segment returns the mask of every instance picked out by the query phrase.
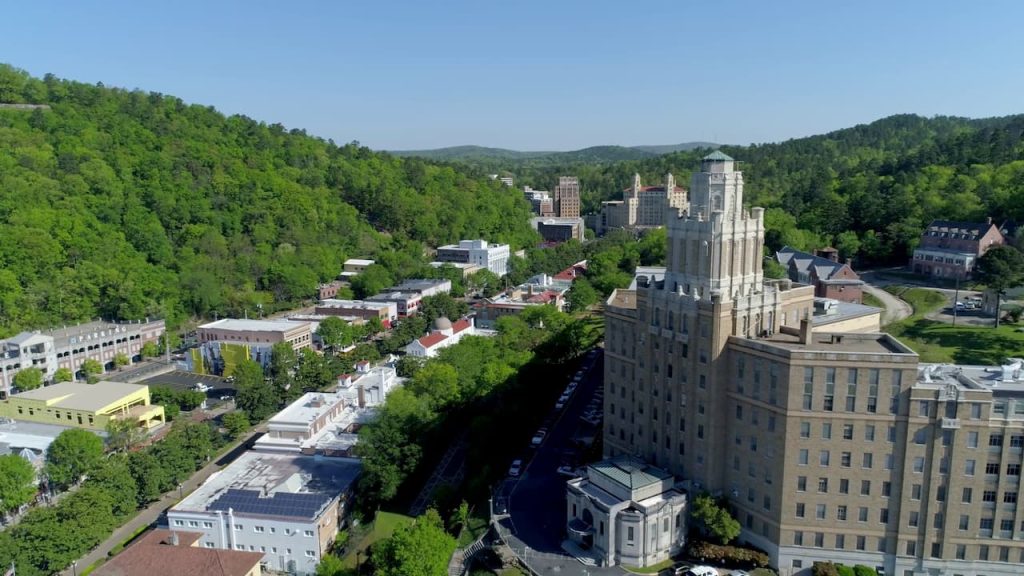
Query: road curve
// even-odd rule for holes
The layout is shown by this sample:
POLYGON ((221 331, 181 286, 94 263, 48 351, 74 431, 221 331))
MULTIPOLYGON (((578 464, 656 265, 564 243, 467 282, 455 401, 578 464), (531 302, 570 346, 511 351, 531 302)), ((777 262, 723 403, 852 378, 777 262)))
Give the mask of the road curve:
POLYGON ((888 292, 876 286, 865 283, 864 290, 881 301, 885 307, 882 317, 882 326, 905 319, 913 314, 913 308, 910 304, 888 292))

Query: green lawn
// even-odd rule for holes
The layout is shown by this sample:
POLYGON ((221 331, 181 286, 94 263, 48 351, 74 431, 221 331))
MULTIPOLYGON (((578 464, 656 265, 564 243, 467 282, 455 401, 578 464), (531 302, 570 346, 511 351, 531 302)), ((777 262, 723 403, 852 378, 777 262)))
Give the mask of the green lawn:
POLYGON ((886 289, 914 306, 914 314, 905 320, 888 325, 884 329, 918 353, 922 362, 992 365, 999 364, 1008 357, 1019 357, 1024 355, 1024 332, 1019 332, 1021 325, 1004 324, 999 328, 968 326, 957 326, 924 318, 926 314, 942 306, 945 300, 939 293, 922 288, 887 287, 886 289))
POLYGON ((413 518, 402 514, 383 512, 378 512, 370 532, 359 542, 352 547, 349 553, 341 559, 346 568, 355 568, 357 564, 356 552, 358 552, 360 562, 365 561, 368 555, 368 548, 374 543, 389 537, 397 529, 412 522, 413 518))
POLYGON ((471 544, 488 529, 488 519, 483 516, 479 516, 471 514, 468 519, 465 527, 460 533, 457 545, 461 548, 471 544))
POLYGON ((885 305, 882 301, 871 294, 866 292, 864 292, 862 296, 862 301, 864 305, 885 309, 885 305))

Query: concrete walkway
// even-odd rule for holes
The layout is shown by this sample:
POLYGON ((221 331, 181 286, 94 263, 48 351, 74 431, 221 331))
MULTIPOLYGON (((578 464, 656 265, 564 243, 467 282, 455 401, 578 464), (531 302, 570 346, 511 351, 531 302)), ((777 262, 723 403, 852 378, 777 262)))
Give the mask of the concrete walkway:
MULTIPOLYGON (((154 525, 164 512, 198 487, 215 472, 221 470, 226 464, 222 457, 215 459, 197 472, 182 484, 180 491, 176 489, 163 495, 160 499, 154 502, 116 530, 113 534, 84 557, 78 560, 75 567, 70 566, 60 574, 67 576, 74 576, 92 564, 102 559, 106 559, 110 551, 143 527, 154 525)), ((242 445, 258 432, 265 431, 265 425, 261 425, 240 440, 235 442, 225 454, 234 454, 238 446, 242 445)))
POLYGON ((913 307, 908 303, 888 292, 876 286, 869 284, 864 284, 864 290, 882 302, 885 307, 881 321, 883 326, 895 322, 905 319, 913 314, 913 307))

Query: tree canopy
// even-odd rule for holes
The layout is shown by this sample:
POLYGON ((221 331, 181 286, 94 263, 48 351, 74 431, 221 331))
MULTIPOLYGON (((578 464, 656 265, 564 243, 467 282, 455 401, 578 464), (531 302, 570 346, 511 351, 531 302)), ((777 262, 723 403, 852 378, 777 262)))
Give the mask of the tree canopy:
POLYGON ((336 278, 346 257, 375 257, 385 274, 368 273, 360 283, 402 277, 420 268, 424 248, 467 238, 481 238, 525 248, 538 238, 529 225, 529 203, 497 182, 454 167, 374 152, 355 143, 341 146, 277 124, 268 124, 241 116, 225 116, 209 106, 191 105, 169 95, 62 80, 51 75, 39 79, 0 63, 2 101, 49 104, 50 110, 0 110, 0 163, 4 192, 0 207, 0 259, 0 337, 24 329, 98 317, 124 319, 163 315, 172 326, 188 315, 241 315, 261 304, 268 313, 312 296, 318 283, 336 278))
POLYGON ((0 455, 0 512, 8 513, 31 501, 36 492, 36 487, 34 483, 35 471, 33 467, 27 460, 16 454, 0 455))
POLYGON ((456 547, 456 540, 445 531, 443 521, 436 510, 428 509, 426 513, 416 518, 415 522, 399 528, 388 538, 375 544, 372 549, 372 560, 377 576, 433 576, 446 573, 448 562, 456 547))
POLYGON ((60 433, 47 449, 45 471, 52 484, 60 488, 66 488, 72 485, 89 472, 100 462, 104 451, 103 441, 99 436, 89 431, 81 429, 69 429, 60 433))

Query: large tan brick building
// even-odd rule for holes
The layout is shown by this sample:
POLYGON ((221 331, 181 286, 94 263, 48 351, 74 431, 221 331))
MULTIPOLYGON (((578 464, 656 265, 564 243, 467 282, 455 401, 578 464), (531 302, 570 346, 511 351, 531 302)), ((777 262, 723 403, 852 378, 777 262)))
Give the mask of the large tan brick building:
POLYGON ((763 210, 742 208, 743 180, 730 157, 717 153, 707 156, 692 181, 690 213, 668 223, 668 267, 664 274, 638 275, 635 289, 615 291, 606 304, 604 456, 636 455, 684 480, 694 494, 705 490, 727 497, 744 530, 740 539, 765 550, 784 574, 807 574, 815 559, 868 565, 887 575, 964 574, 989 576, 1019 574, 1024 557, 1024 511, 1016 506, 1024 446, 1024 380, 1020 362, 1001 369, 921 366, 915 353, 890 335, 873 332, 837 332, 814 317, 813 286, 762 279, 763 210))

